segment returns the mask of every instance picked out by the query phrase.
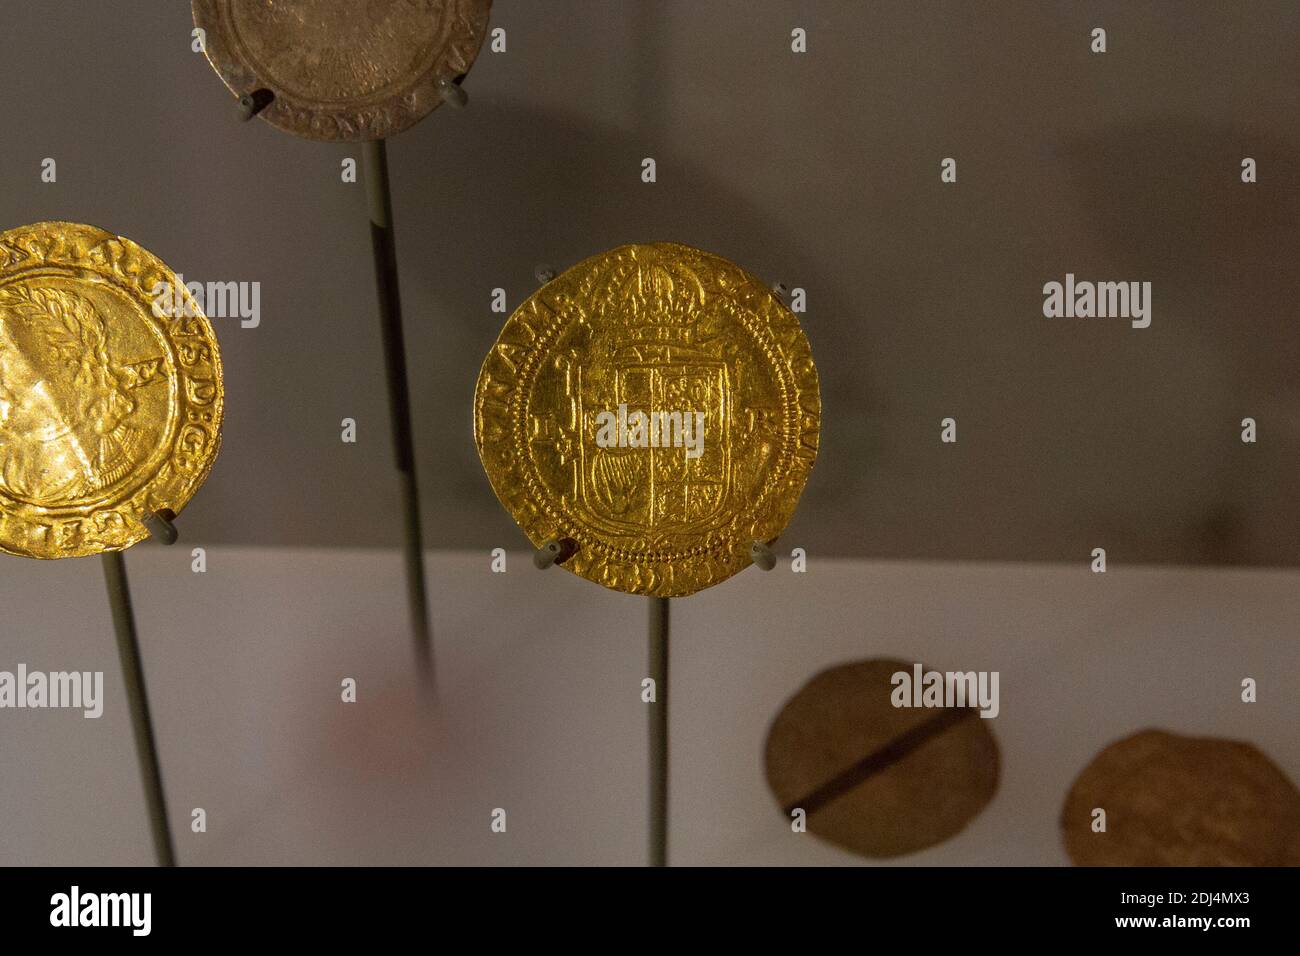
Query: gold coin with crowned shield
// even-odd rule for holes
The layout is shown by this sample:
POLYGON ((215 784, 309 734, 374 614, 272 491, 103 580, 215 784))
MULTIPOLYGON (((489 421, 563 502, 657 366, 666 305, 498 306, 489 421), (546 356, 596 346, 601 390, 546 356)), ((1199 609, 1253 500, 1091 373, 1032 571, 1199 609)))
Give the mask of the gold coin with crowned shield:
POLYGON ((84 556, 125 549, 148 536, 142 518, 151 512, 179 513, 208 476, 218 451, 224 402, 220 356, 211 325, 176 275, 154 256, 131 241, 92 226, 47 221, 0 233, 0 552, 43 559, 84 556))
POLYGON ((818 380, 810 348, 796 317, 763 282, 719 256, 678 244, 625 245, 578 264, 539 289, 512 314, 482 366, 474 401, 474 438, 496 496, 535 545, 565 541, 563 567, 611 589, 661 597, 685 596, 727 579, 750 564, 752 543, 774 541, 792 516, 816 455, 820 420, 818 380))
POLYGON ((192 0, 193 23, 201 30, 207 59, 237 97, 268 91, 274 98, 259 115, 277 127, 303 137, 328 141, 362 141, 390 137, 413 125, 442 103, 442 84, 456 81, 469 72, 487 32, 491 0, 192 0))

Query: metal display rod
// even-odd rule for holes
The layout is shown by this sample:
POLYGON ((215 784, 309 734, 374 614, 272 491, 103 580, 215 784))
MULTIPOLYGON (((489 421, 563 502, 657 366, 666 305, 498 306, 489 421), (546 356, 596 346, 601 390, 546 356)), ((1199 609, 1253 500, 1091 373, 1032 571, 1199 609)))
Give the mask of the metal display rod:
MULTIPOLYGON (((659 867, 668 866, 669 729, 670 598, 648 597, 648 676, 654 681, 655 695, 648 717, 648 817, 648 865, 659 867)), ((576 544, 571 538, 548 540, 534 552, 534 565, 541 571, 563 562, 575 553, 576 544)), ((770 571, 776 566, 776 556, 769 543, 754 540, 749 551, 750 560, 763 571, 770 571)))
POLYGON ((649 742, 649 813, 648 858, 650 866, 662 867, 667 865, 669 763, 668 756, 668 738, 670 598, 649 597, 649 644, 648 648, 649 676, 654 682, 655 698, 648 716, 649 742))
POLYGON ((401 485, 408 605, 418 669, 431 684, 435 677, 432 637, 428 616, 419 496, 415 462, 409 389, 392 216, 392 207, 385 139, 363 143, 364 170, 371 223, 371 234, 385 361, 393 445, 401 485))
MULTIPOLYGON (((101 557, 114 626, 119 657, 132 725, 140 771, 150 822, 157 866, 175 867, 175 856, 140 653, 124 557, 121 552, 108 552, 101 557)), ((144 521, 154 538, 164 544, 173 544, 177 538, 175 528, 167 518, 160 515, 151 515, 144 521)))
MULTIPOLYGON (((432 687, 435 683, 433 637, 429 620, 419 496, 415 464, 410 401, 386 147, 385 139, 363 141, 363 168, 369 212, 394 453, 399 476, 404 533, 404 552, 409 616, 418 672, 432 687)), ((270 90, 259 89, 240 98, 237 117, 247 122, 268 107, 276 98, 270 90)), ((441 97, 452 106, 463 107, 468 99, 456 80, 439 81, 441 97)))

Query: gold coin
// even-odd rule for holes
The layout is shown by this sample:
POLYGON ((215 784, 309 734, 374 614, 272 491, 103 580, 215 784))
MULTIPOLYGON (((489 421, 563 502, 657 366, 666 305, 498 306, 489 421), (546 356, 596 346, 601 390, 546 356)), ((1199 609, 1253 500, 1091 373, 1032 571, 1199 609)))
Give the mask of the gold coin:
POLYGON ((268 89, 275 98, 260 115, 281 129, 307 138, 329 141, 361 141, 390 137, 412 126, 441 103, 440 82, 456 80, 468 72, 486 36, 491 0, 193 0, 192 8, 195 25, 205 31, 205 52, 210 63, 236 97, 268 89))
POLYGON ((1188 737, 1157 730, 1146 730, 1110 744, 1095 757, 1074 782, 1063 806, 1060 823, 1067 853, 1080 866, 1300 866, 1300 791, 1266 755, 1248 743, 1222 739, 1188 737), (1096 809, 1105 810, 1105 831, 1093 831, 1096 809))
POLYGON ((721 257, 679 244, 626 245, 580 263, 537 291, 513 313, 483 364, 473 405, 476 443, 493 490, 536 547, 554 538, 576 548, 563 566, 584 577, 616 590, 665 597, 688 595, 726 579, 749 565, 753 541, 772 542, 791 518, 817 452, 820 409, 816 368, 798 320, 764 283, 721 257))
POLYGON ((169 268, 136 243, 88 225, 48 221, 0 233, 0 552, 35 558, 75 557, 125 549, 148 536, 141 517, 150 512, 180 512, 209 474, 218 450, 223 409, 222 371, 216 339, 206 318, 169 268))
POLYGON ((785 703, 770 727, 765 749, 765 775, 788 827, 796 808, 804 810, 808 832, 852 852, 877 859, 916 852, 946 841, 962 831, 992 800, 999 782, 999 750, 987 722, 972 708, 913 709, 893 706, 894 673, 911 673, 914 665, 897 660, 874 659, 838 665, 818 673, 785 703))

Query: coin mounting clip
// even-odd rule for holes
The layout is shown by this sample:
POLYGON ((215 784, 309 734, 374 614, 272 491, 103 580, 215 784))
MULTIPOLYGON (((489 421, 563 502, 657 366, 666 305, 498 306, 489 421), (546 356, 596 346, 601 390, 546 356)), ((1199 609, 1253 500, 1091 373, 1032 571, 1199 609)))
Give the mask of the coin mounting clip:
POLYGON ((142 522, 152 539, 165 546, 174 545, 179 538, 179 534, 173 522, 175 514, 166 508, 160 511, 148 511, 142 517, 142 522))
POLYGON ((578 549, 577 542, 570 538, 557 539, 553 538, 547 540, 534 554, 533 560, 536 567, 540 570, 545 570, 553 565, 560 564, 572 557, 578 549))
POLYGON ((443 101, 449 105, 458 109, 466 106, 468 102, 468 97, 461 85, 466 75, 462 74, 455 77, 449 78, 444 77, 438 80, 438 91, 443 101))
POLYGON ((274 93, 270 89, 261 88, 244 95, 239 99, 238 114, 240 120, 245 122, 249 121, 267 108, 275 99, 274 93))
POLYGON ((750 558, 754 565, 765 571, 770 571, 774 569, 776 564, 776 555, 770 546, 763 542, 755 540, 750 545, 750 558))

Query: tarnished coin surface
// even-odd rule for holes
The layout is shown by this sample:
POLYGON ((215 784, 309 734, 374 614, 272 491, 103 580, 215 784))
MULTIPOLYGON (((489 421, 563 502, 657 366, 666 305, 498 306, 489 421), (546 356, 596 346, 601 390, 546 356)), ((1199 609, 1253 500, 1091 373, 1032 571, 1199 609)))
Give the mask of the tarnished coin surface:
POLYGON ((1078 866, 1300 866, 1300 790, 1270 759, 1249 743, 1223 739, 1189 737, 1158 730, 1145 730, 1106 746, 1085 768, 1071 787, 1060 820, 1066 851, 1078 866), (1105 810, 1105 831, 1094 829, 1097 809, 1105 810))
POLYGON ((456 81, 470 70, 486 34, 492 0, 192 0, 194 24, 204 31, 206 56, 237 98, 266 89, 275 97, 260 115, 280 129, 308 138, 330 141, 361 141, 389 137, 415 124, 441 103, 440 82, 456 81))
POLYGON ((0 233, 0 551, 35 558, 74 557, 124 549, 148 536, 141 519, 146 512, 180 512, 209 474, 219 448, 223 406, 222 369, 216 340, 209 322, 170 268, 135 243, 92 226, 48 221, 0 233))
POLYGON ((496 495, 536 547, 552 539, 572 543, 564 568, 619 591, 665 597, 688 595, 728 578, 749 565, 752 543, 774 541, 792 515, 816 455, 820 415, 817 374, 807 341, 794 314, 761 281, 721 257, 680 244, 627 245, 586 260, 544 285, 513 313, 482 366, 474 400, 474 428, 479 454, 496 495))
POLYGON ((785 703, 770 727, 765 748, 765 775, 788 827, 796 809, 804 810, 807 832, 859 855, 883 859, 915 852, 951 839, 987 806, 997 790, 999 776, 999 751, 988 722, 972 707, 922 709, 893 706, 894 674, 912 672, 914 664, 892 659, 872 659, 837 665, 817 674, 785 703))

